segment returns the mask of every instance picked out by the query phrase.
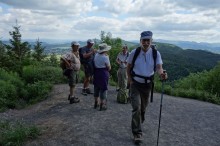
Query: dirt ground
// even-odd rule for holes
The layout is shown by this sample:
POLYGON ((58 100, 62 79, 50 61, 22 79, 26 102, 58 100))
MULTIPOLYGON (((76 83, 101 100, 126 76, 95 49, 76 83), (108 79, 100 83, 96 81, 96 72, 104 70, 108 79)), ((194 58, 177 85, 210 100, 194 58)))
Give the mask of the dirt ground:
MULTIPOLYGON (((116 92, 115 87, 109 87, 108 96, 108 109, 105 111, 99 111, 93 108, 94 99, 92 95, 84 96, 80 94, 82 85, 80 84, 76 87, 77 96, 80 97, 80 103, 69 104, 67 99, 68 91, 68 84, 63 84, 61 85, 55 85, 48 99, 25 109, 19 110, 9 110, 3 113, 0 113, 0 120, 18 120, 27 123, 35 124, 42 129, 42 134, 36 139, 25 143, 26 146, 133 146, 132 134, 130 126, 131 124, 131 113, 132 109, 130 104, 118 104, 116 101, 116 92)), ((219 146, 220 142, 220 106, 204 102, 188 99, 180 98, 164 95, 161 124, 159 146, 219 146)), ((154 102, 149 105, 146 115, 146 121, 142 124, 143 132, 143 146, 156 146, 161 93, 154 93, 154 102)))

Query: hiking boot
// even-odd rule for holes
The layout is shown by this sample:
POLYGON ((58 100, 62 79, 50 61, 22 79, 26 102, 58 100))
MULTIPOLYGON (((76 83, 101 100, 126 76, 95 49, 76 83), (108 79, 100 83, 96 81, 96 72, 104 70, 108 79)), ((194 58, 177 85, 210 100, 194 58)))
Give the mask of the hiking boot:
POLYGON ((95 108, 99 107, 98 101, 95 101, 94 105, 94 109, 97 109, 95 108))
POLYGON ((80 93, 84 95, 87 96, 87 92, 86 89, 82 89, 82 93, 80 93))
POLYGON ((127 103, 131 103, 131 98, 129 96, 127 99, 127 103))
POLYGON ((84 91, 88 94, 93 94, 89 88, 85 89, 87 91, 84 91))
POLYGON ((100 111, 105 110, 107 110, 107 105, 105 104, 101 104, 100 107, 100 111))
POLYGON ((71 99, 70 97, 70 104, 76 103, 80 102, 80 99, 76 97, 72 97, 71 99))
POLYGON ((142 141, 142 135, 141 134, 138 134, 134 135, 134 143, 136 144, 140 144, 142 141))

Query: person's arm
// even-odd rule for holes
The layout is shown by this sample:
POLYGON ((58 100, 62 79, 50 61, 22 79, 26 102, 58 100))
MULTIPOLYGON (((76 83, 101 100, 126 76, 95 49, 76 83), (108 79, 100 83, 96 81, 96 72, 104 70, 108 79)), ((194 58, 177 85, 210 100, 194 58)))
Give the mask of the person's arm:
POLYGON ((162 64, 157 64, 156 68, 157 70, 157 72, 162 80, 168 79, 167 78, 167 73, 163 71, 166 71, 164 70, 163 69, 162 64))
POLYGON ((105 56, 106 54, 106 59, 105 64, 108 71, 112 70, 111 69, 111 67, 109 57, 106 51, 105 56))
POLYGON ((129 52, 126 53, 127 56, 124 62, 122 62, 126 64, 124 65, 127 65, 129 54, 129 52))
POLYGON ((121 64, 121 60, 119 58, 119 54, 121 53, 119 53, 116 59, 116 63, 120 65, 121 64))
POLYGON ((83 58, 88 58, 92 55, 96 53, 96 49, 92 49, 91 51, 87 53, 85 51, 83 54, 83 58))
POLYGON ((126 59, 123 63, 126 65, 127 65, 127 61, 126 59))
POLYGON ((119 58, 116 59, 117 64, 119 64, 120 66, 121 62, 119 59, 119 58))
POLYGON ((127 68, 127 72, 128 80, 128 84, 132 84, 132 83, 131 70, 130 72, 132 65, 129 63, 128 62, 127 68))
POLYGON ((106 67, 109 72, 111 69, 111 65, 109 64, 107 65, 106 63, 106 67))

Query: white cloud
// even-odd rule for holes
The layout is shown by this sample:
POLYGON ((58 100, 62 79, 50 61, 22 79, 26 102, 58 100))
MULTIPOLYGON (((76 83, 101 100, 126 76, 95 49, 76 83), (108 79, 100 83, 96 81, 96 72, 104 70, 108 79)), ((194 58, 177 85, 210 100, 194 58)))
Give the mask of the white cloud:
POLYGON ((194 9, 199 11, 204 10, 204 11, 206 10, 215 9, 219 11, 220 11, 220 1, 218 0, 210 0, 212 1, 208 0, 164 0, 171 3, 174 3, 176 6, 181 7, 187 9, 194 9))
POLYGON ((149 0, 114 0, 114 2, 111 0, 101 0, 105 3, 104 7, 102 7, 99 9, 107 11, 111 13, 119 15, 120 14, 124 14, 128 13, 129 15, 142 16, 159 16, 164 15, 168 13, 170 13, 170 5, 168 4, 163 3, 161 0, 153 0, 155 1, 149 0))
POLYGON ((89 38, 99 38, 100 32, 101 30, 112 33, 114 37, 120 37, 126 40, 138 40, 142 30, 153 30, 155 39, 169 39, 173 40, 178 39, 185 39, 191 41, 211 41, 220 42, 220 20, 219 9, 216 5, 220 4, 217 0, 215 4, 211 4, 208 0, 195 1, 197 0, 186 1, 180 0, 176 1, 172 0, 113 0, 98 0, 94 1, 90 0, 83 0, 79 1, 73 0, 34 0, 24 1, 4 0, 0 0, 0 38, 9 38, 8 32, 11 31, 16 19, 21 27, 22 38, 43 38, 66 39, 85 40, 89 38))
POLYGON ((92 6, 92 0, 79 0, 81 1, 75 0, 34 0, 23 1, 5 0, 0 0, 0 2, 13 6, 14 8, 21 9, 27 9, 32 10, 33 13, 41 13, 49 15, 79 15, 82 13, 83 13, 89 12, 98 8, 92 6))

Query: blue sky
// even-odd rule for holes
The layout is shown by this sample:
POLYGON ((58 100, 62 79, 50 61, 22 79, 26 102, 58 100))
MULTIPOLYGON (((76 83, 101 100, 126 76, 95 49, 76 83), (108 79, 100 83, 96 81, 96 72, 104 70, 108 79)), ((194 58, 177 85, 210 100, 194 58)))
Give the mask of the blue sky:
POLYGON ((220 0, 147 0, 68 0, 0 0, 0 39, 9 39, 9 34, 17 19, 21 29, 22 39, 51 39, 72 40, 83 41, 89 38, 100 38, 99 36, 101 31, 111 32, 113 37, 119 37, 125 40, 139 40, 141 31, 150 30, 154 33, 153 39, 177 40, 203 42, 213 42, 220 43, 220 0))

